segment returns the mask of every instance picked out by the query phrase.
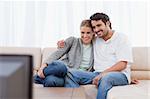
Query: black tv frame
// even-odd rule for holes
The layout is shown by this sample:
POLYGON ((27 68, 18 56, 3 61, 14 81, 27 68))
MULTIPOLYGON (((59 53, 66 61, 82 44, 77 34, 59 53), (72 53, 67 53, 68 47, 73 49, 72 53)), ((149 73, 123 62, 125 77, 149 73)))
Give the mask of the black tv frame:
MULTIPOLYGON (((16 54, 0 54, 0 60, 4 61, 3 60, 3 57, 10 57, 14 58, 13 57, 17 58, 18 56, 18 60, 19 62, 19 57, 28 57, 29 61, 28 59, 29 63, 29 69, 28 74, 29 72, 28 77, 29 75, 28 80, 29 78, 28 82, 29 80, 28 85, 29 83, 28 90, 28 99, 32 99, 33 97, 32 92, 33 94, 32 85, 33 80, 32 82, 32 80, 33 76, 32 78, 33 73, 32 69, 33 71, 32 67, 33 69, 32 65, 33 67, 33 56, 31 55, 26 55, 22 54, 24 55, 16 54)), ((13 60, 14 59, 12 59, 12 60, 13 60)))

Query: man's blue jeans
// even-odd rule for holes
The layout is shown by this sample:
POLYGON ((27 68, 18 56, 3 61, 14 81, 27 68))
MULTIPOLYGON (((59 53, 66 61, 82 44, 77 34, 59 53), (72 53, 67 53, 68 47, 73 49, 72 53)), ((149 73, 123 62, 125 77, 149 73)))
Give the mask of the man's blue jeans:
MULTIPOLYGON (((103 77, 99 80, 98 91, 97 95, 97 99, 107 99, 107 94, 110 89, 114 86, 116 86, 127 85, 128 83, 127 77, 125 76, 126 75, 120 72, 110 72, 108 73, 103 77)), ((67 74, 65 81, 65 87, 79 87, 80 85, 91 84, 92 84, 92 82, 93 78, 97 76, 97 75, 101 73, 95 72, 91 72, 76 70, 70 70, 67 74)))
POLYGON ((107 99, 107 94, 110 89, 114 86, 119 86, 128 85, 128 80, 126 76, 124 76, 126 75, 120 72, 111 72, 107 74, 99 81, 98 89, 97 98, 98 99, 107 99))
POLYGON ((36 75, 34 77, 34 82, 39 84, 43 84, 44 87, 60 87, 64 86, 64 81, 65 83, 64 78, 66 76, 67 72, 67 68, 65 64, 63 62, 59 61, 53 61, 52 63, 48 64, 49 65, 45 68, 44 68, 43 72, 45 76, 45 77, 44 79, 39 77, 40 76, 36 75))

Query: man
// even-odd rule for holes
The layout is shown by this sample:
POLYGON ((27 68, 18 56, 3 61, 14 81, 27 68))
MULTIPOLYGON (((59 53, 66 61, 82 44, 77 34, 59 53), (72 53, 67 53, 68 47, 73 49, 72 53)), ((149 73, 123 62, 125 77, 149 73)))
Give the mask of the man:
POLYGON ((95 13, 90 17, 92 26, 94 32, 97 36, 94 42, 94 68, 96 72, 99 72, 99 75, 98 75, 94 78, 92 83, 96 85, 98 88, 98 90, 97 99, 106 99, 107 95, 107 93, 113 86, 126 85, 130 83, 131 82, 130 77, 130 66, 133 61, 132 60, 132 49, 130 45, 126 36, 122 34, 116 33, 116 32, 112 30, 111 23, 109 18, 106 14, 102 13, 95 13))

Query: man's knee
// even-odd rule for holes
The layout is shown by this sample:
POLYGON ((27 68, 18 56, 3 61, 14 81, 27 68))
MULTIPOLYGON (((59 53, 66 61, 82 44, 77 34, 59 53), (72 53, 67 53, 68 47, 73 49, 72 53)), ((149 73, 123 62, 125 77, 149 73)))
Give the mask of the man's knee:
POLYGON ((115 81, 119 79, 116 79, 119 72, 110 72, 108 73, 104 76, 102 78, 100 82, 102 85, 114 85, 114 83, 117 82, 115 81))

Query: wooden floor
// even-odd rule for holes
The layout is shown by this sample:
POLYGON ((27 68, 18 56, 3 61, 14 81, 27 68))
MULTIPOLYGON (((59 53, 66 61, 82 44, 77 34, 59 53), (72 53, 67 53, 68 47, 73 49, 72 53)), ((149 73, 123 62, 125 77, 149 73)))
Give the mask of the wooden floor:
POLYGON ((81 88, 70 88, 56 87, 43 87, 45 88, 41 87, 33 87, 33 99, 86 99, 84 92, 84 90, 81 86, 81 88))

